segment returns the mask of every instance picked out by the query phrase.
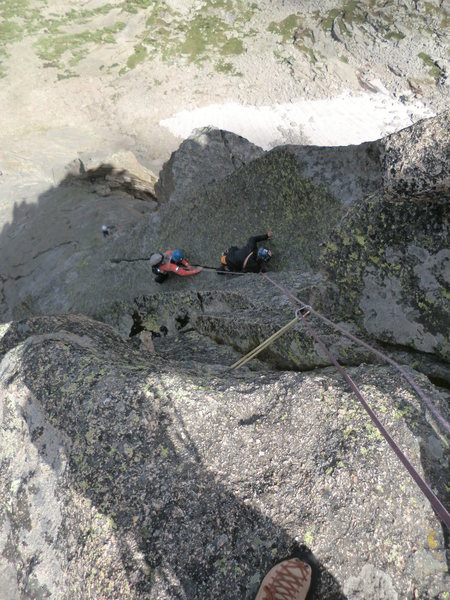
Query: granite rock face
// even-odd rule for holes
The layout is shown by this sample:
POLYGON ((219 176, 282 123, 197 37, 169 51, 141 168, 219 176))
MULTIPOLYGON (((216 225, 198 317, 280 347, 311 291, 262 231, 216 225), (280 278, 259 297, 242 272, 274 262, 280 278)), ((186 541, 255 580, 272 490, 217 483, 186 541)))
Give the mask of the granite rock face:
MULTIPOLYGON (((22 206, 1 235, 2 318, 0 329, 0 554, 0 587, 8 590, 7 600, 30 598, 85 599, 253 599, 260 580, 273 563, 298 546, 311 547, 320 564, 319 598, 326 600, 369 598, 442 599, 449 585, 444 534, 434 511, 332 366, 332 362, 302 322, 240 370, 230 370, 231 365, 293 318, 293 308, 282 287, 343 324, 351 333, 389 345, 408 372, 448 421, 448 395, 417 370, 448 381, 448 212, 438 196, 394 202, 383 190, 382 141, 363 148, 348 150, 339 163, 339 150, 325 152, 323 158, 333 156, 326 182, 334 191, 319 182, 327 161, 313 166, 319 150, 295 152, 290 146, 260 155, 220 178, 195 188, 176 180, 172 192, 183 194, 159 205, 133 194, 134 180, 120 179, 118 172, 76 165, 61 185, 45 194, 37 207, 22 206), (170 279, 161 287, 152 281, 146 258, 156 249, 181 246, 192 261, 215 266, 224 247, 273 229, 271 277, 281 290, 260 275, 219 276, 212 269, 188 280, 170 279), (358 157, 362 178, 348 179, 353 157, 358 157)), ((395 440, 444 503, 448 502, 448 449, 438 423, 394 366, 385 366, 365 348, 343 337, 311 314, 308 323, 342 363, 395 440)), ((412 130, 398 134, 418 140, 412 130)))
POLYGON ((160 201, 182 202, 184 197, 192 194, 206 185, 224 178, 264 154, 264 150, 253 144, 246 139, 231 132, 221 130, 210 127, 206 127, 194 131, 171 156, 161 169, 155 191, 160 201))
MULTIPOLYGON (((37 205, 17 205, 12 223, 5 225, 0 235, 0 315, 3 320, 22 318, 29 315, 65 312, 79 312, 100 318, 116 300, 132 302, 135 297, 156 292, 161 287, 155 283, 147 260, 153 252, 175 247, 183 248, 190 262, 218 266, 222 251, 232 245, 244 245, 250 236, 274 230, 274 238, 270 245, 274 252, 273 268, 279 270, 317 266, 321 241, 326 238, 339 217, 340 205, 324 187, 304 178, 299 171, 295 157, 285 150, 258 158, 222 180, 210 184, 185 197, 182 203, 170 202, 161 204, 156 212, 154 201, 137 198, 124 187, 111 189, 112 181, 82 173, 76 178, 71 175, 60 185, 42 194, 37 205), (102 224, 109 226, 109 236, 102 235, 102 224), (110 188, 105 196, 105 186, 110 188)), ((164 284, 164 289, 205 288, 218 285, 218 278, 203 274, 188 281, 184 278, 176 278, 164 284)), ((98 167, 92 171, 97 174, 103 170, 98 167)))
MULTIPOLYGON (((368 563, 376 575, 364 587, 373 598, 382 587, 403 598, 440 598, 448 587, 443 536, 431 507, 338 377, 327 368, 306 373, 248 370, 229 372, 222 363, 224 357, 207 338, 203 339, 203 353, 196 350, 200 339, 187 332, 177 335, 186 350, 182 362, 174 351, 168 356, 147 353, 144 348, 123 340, 113 328, 79 315, 35 318, 2 326, 0 346, 1 492, 0 578, 11 584, 8 598, 137 598, 160 599, 191 598, 252 599, 265 571, 296 544, 311 546, 322 566, 318 597, 329 600, 347 597, 341 588, 361 589, 354 576, 368 563)), ((351 375, 402 447, 439 495, 445 494, 444 464, 448 453, 424 417, 423 407, 392 368, 374 365, 350 368, 351 375)), ((441 401, 437 390, 417 374, 420 383, 436 404, 441 401)), ((254 308, 255 319, 263 306, 254 308)))
POLYGON ((418 201, 448 204, 450 200, 450 109, 433 118, 421 121, 413 126, 396 133, 382 140, 383 187, 385 196, 397 202, 409 202, 418 201))
POLYGON ((448 333, 450 322, 450 250, 448 246, 449 232, 449 213, 445 203, 430 200, 426 202, 398 201, 394 203, 380 195, 373 195, 352 206, 323 249, 323 267, 335 288, 334 314, 355 322, 374 337, 394 345, 402 345, 422 352, 434 354, 448 362, 450 357, 448 333))

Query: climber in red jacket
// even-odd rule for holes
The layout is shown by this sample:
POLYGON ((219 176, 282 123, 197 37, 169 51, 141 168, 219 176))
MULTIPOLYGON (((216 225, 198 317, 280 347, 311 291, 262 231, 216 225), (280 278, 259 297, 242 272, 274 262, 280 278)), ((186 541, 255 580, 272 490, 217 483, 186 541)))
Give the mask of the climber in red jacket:
POLYGON ((152 268, 152 272, 156 275, 154 282, 163 283, 167 278, 170 272, 180 276, 190 276, 198 274, 203 269, 200 267, 192 267, 184 257, 184 253, 178 249, 173 250, 168 250, 163 253, 155 253, 150 258, 150 264, 152 268))

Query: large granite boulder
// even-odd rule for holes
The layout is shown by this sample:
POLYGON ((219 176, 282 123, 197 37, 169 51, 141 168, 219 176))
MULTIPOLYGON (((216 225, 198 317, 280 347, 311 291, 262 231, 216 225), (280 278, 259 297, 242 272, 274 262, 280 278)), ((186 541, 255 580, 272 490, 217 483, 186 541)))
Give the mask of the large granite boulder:
MULTIPOLYGON (((2 326, 0 346, 0 495, 0 580, 9 600, 25 598, 173 599, 177 598, 252 599, 265 571, 296 544, 308 545, 319 559, 321 574, 318 597, 326 600, 359 597, 363 588, 368 597, 441 598, 448 588, 443 533, 433 510, 339 377, 329 367, 305 373, 246 370, 231 372, 224 366, 224 354, 206 337, 202 354, 195 350, 199 338, 192 337, 189 355, 189 331, 178 335, 185 347, 184 360, 179 360, 175 348, 170 356, 160 356, 126 341, 110 326, 77 315, 34 318, 2 326)), ((436 492, 444 499, 447 450, 425 418, 424 408, 393 368, 374 365, 351 368, 350 373, 386 426, 436 492)), ((419 383, 437 405, 442 402, 442 394, 416 373, 419 383)))
POLYGON ((434 202, 448 204, 449 200, 450 180, 450 109, 433 118, 423 120, 410 127, 385 138, 381 141, 381 159, 383 167, 383 181, 384 195, 398 202, 411 201, 434 202))
POLYGON ((353 321, 374 337, 393 345, 402 345, 422 352, 435 354, 448 362, 450 358, 450 349, 448 335, 450 324, 450 279, 449 214, 445 203, 439 201, 415 202, 408 199, 394 203, 384 196, 376 194, 357 202, 350 209, 325 246, 323 253, 323 267, 334 286, 333 294, 322 298, 322 305, 341 317, 353 321))
POLYGON ((234 133, 210 127, 205 127, 196 130, 183 142, 161 169, 155 191, 160 201, 182 202, 185 197, 191 195, 210 183, 225 178, 241 167, 260 157, 264 154, 264 150, 246 139, 234 133))

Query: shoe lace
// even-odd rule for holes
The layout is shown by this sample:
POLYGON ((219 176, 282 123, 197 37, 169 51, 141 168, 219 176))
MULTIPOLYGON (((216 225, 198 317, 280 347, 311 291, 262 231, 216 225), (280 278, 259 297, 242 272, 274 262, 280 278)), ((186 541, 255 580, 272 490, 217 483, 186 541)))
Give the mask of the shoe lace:
POLYGON ((272 582, 263 586, 266 593, 264 600, 294 600, 296 592, 303 587, 303 582, 308 581, 309 569, 308 565, 299 560, 288 561, 280 566, 272 582))

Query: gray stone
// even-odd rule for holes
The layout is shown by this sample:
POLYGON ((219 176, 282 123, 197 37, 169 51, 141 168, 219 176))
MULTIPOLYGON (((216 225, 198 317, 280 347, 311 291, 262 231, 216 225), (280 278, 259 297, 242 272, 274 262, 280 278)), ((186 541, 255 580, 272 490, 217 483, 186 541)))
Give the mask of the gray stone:
POLYGON ((352 145, 340 147, 321 147, 308 145, 302 146, 286 146, 297 158, 301 172, 305 177, 310 178, 316 182, 327 186, 331 193, 342 202, 344 208, 350 206, 352 202, 377 191, 382 183, 381 147, 379 142, 370 142, 357 145, 352 145))
POLYGON ((428 437, 428 446, 429 450, 433 456, 437 459, 441 459, 443 455, 443 451, 441 442, 440 441, 436 436, 432 435, 428 437))
POLYGON ((0 559, 0 600, 20 600, 20 596, 17 584, 17 573, 15 569, 12 564, 8 563, 5 559, 0 559))
POLYGON ((450 154, 450 142, 449 138, 450 124, 450 109, 433 118, 425 119, 417 123, 412 127, 393 134, 384 139, 381 145, 382 151, 384 193, 388 197, 398 202, 402 202, 406 197, 410 201, 435 202, 448 203, 450 196, 450 166, 448 158, 450 154))
MULTIPOLYGON (((234 352, 194 332, 177 332, 176 323, 183 304, 161 294, 161 317, 174 326, 153 355, 144 355, 132 340, 124 340, 113 328, 82 316, 44 316, 10 324, 0 341, 0 495, 5 499, 0 508, 0 541, 9 579, 18 561, 24 567, 17 575, 18 597, 46 597, 49 593, 63 597, 135 598, 145 594, 150 600, 172 600, 181 596, 227 600, 253 599, 261 575, 299 543, 310 545, 322 565, 318 596, 325 600, 335 599, 344 581, 351 598, 404 597, 415 587, 419 598, 442 594, 447 588, 444 538, 434 512, 385 441, 376 434, 340 377, 327 367, 304 373, 259 370, 259 362, 241 371, 228 371, 234 352), (372 565, 355 580, 365 563, 372 565), (362 596, 369 587, 379 594, 362 596)), ((441 498, 445 493, 441 464, 422 445, 434 433, 412 391, 393 368, 377 365, 348 368, 352 379, 363 388, 370 405, 414 461, 422 462, 425 477, 441 498)), ((245 302, 254 322, 263 324, 269 305, 249 299, 245 302)), ((225 302, 212 294, 197 299, 207 313, 225 302)), ((435 404, 441 397, 424 379, 420 383, 435 404)), ((244 305, 244 297, 234 297, 234 308, 244 305)))
POLYGON ((393 586, 391 578, 387 574, 371 565, 367 564, 362 569, 358 576, 352 576, 345 581, 344 586, 344 592, 349 600, 372 600, 376 598, 378 600, 398 600, 398 595, 393 586))
POLYGON ((238 169, 264 154, 262 149, 244 138, 233 133, 209 127, 205 127, 194 131, 171 156, 160 171, 158 181, 155 187, 155 191, 159 201, 182 202, 185 197, 191 195, 201 188, 211 183, 225 178, 238 169))

